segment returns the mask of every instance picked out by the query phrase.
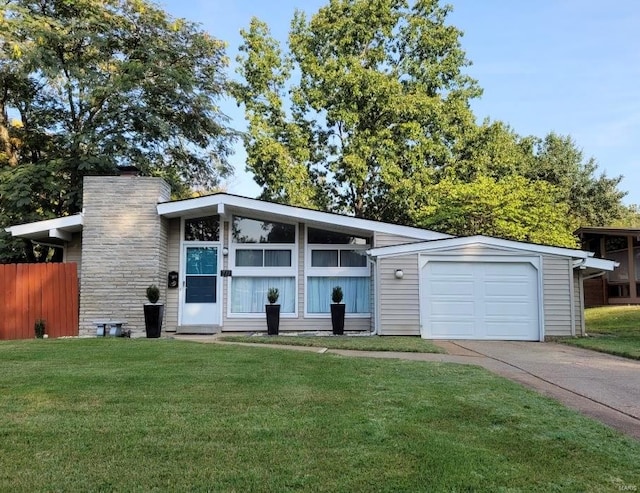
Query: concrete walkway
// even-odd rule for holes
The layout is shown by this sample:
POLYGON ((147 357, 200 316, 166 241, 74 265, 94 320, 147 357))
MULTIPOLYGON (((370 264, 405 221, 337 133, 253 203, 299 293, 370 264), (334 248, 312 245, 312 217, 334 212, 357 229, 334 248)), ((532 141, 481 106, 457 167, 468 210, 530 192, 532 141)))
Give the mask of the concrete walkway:
POLYGON ((325 348, 225 342, 211 336, 188 336, 178 335, 176 339, 252 346, 337 354, 345 356, 460 363, 476 365, 526 386, 546 396, 554 398, 571 408, 596 419, 640 440, 640 361, 631 360, 560 344, 550 343, 492 341, 433 341, 448 352, 448 354, 338 350, 325 348))

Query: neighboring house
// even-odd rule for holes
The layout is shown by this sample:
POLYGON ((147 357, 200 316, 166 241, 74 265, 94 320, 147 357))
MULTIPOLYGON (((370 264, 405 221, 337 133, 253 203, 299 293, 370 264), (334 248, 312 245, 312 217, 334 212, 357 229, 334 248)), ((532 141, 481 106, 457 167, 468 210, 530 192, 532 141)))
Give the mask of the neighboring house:
POLYGON ((456 238, 432 231, 283 205, 223 193, 172 202, 168 185, 157 177, 85 177, 82 214, 6 228, 15 236, 64 247, 66 262, 78 262, 80 281, 80 334, 95 334, 93 320, 124 319, 132 330, 142 332, 145 291, 150 284, 159 285, 166 306, 164 330, 188 333, 213 333, 221 331, 266 331, 264 308, 268 287, 280 289, 281 331, 328 331, 331 327, 329 306, 332 287, 340 284, 345 294, 347 331, 388 335, 420 335, 425 338, 468 339, 541 340, 550 336, 567 336, 584 334, 582 277, 614 269, 614 262, 592 258, 592 254, 579 250, 536 245, 480 236, 456 238), (174 289, 168 280, 177 278, 174 289))
POLYGON ((585 279, 585 306, 592 306, 627 304, 640 304, 640 228, 585 227, 579 229, 575 232, 581 240, 582 248, 595 252, 596 258, 604 258, 612 260, 620 264, 612 271, 598 273, 588 279, 585 279))

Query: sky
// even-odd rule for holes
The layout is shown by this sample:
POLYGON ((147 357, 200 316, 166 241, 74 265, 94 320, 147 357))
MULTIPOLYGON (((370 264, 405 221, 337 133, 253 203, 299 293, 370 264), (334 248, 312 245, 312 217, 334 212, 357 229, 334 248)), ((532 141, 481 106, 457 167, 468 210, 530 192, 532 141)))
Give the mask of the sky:
MULTIPOLYGON (((640 204, 640 3, 636 0, 617 0, 610 2, 597 0, 448 0, 453 9, 447 22, 463 31, 462 46, 472 64, 465 72, 477 80, 484 92, 481 98, 472 102, 472 108, 479 122, 486 118, 507 122, 518 134, 543 137, 550 132, 571 136, 582 150, 585 158, 593 157, 607 176, 624 176, 619 189, 629 192, 623 201, 628 204, 640 204)), ((211 35, 228 43, 228 55, 231 60, 230 75, 235 77, 235 59, 241 42, 240 29, 247 27, 253 15, 268 23, 275 38, 285 43, 294 10, 299 9, 311 15, 329 1, 322 0, 156 0, 171 15, 198 22, 211 35)), ((226 185, 229 192, 252 197, 258 196, 260 189, 245 170, 246 154, 239 142, 231 161, 236 170, 235 176, 226 185)), ((231 119, 231 126, 239 131, 246 128, 243 112, 232 100, 222 102, 221 108, 231 119)))

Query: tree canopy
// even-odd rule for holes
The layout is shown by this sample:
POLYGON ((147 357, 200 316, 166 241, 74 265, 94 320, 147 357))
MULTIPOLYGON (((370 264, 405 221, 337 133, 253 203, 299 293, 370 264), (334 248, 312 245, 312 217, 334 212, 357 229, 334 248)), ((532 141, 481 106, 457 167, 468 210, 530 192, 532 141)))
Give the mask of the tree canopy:
POLYGON ((406 177, 424 175, 423 180, 431 181, 432 174, 451 163, 453 142, 474 123, 468 100, 481 94, 475 82, 461 71, 468 63, 459 45, 460 31, 444 23, 448 10, 435 1, 421 0, 411 4, 400 0, 360 1, 333 0, 309 19, 297 11, 291 25, 288 53, 283 54, 264 23, 255 18, 243 33, 244 43, 241 47, 240 72, 245 80, 236 89, 238 100, 245 105, 249 126, 246 142, 249 167, 264 188, 264 197, 296 204, 314 205, 377 219, 394 217, 403 210, 402 204, 394 201, 393 184, 406 177))
MULTIPOLYGON (((193 188, 210 188, 232 170, 227 160, 234 136, 216 103, 227 90, 226 60, 223 42, 215 39, 191 22, 173 18, 150 2, 142 0, 8 0, 3 2, 0 26, 0 226, 70 214, 80 210, 82 177, 87 174, 114 174, 118 165, 136 165, 143 174, 164 176, 177 192, 193 188)), ((33 257, 29 248, 25 251, 3 233, 0 238, 4 261, 33 257)))
POLYGON ((438 0, 332 0, 309 18, 299 11, 293 16, 286 50, 273 38, 266 23, 254 18, 242 33, 244 41, 238 58, 241 80, 233 89, 239 104, 244 105, 249 126, 244 138, 248 156, 247 166, 263 189, 262 198, 292 204, 353 214, 361 217, 421 226, 455 234, 491 234, 513 239, 569 246, 576 245, 572 230, 581 225, 601 225, 618 218, 623 211, 618 177, 597 176, 595 159, 585 159, 573 139, 551 133, 543 138, 520 135, 500 121, 477 123, 469 102, 482 94, 477 82, 464 73, 469 63, 461 46, 461 32, 446 22, 451 7, 441 6, 438 0))

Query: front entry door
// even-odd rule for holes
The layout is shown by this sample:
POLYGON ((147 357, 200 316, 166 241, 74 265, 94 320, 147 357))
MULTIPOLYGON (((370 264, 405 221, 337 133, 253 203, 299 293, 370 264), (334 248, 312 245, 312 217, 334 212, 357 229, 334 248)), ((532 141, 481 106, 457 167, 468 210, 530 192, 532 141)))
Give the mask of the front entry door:
POLYGON ((182 308, 181 325, 219 325, 218 286, 218 246, 198 244, 200 245, 185 245, 183 251, 185 268, 182 283, 182 308))

